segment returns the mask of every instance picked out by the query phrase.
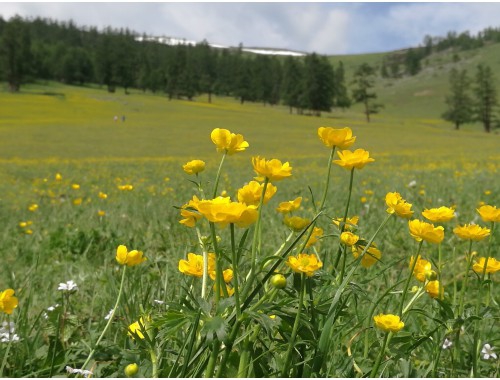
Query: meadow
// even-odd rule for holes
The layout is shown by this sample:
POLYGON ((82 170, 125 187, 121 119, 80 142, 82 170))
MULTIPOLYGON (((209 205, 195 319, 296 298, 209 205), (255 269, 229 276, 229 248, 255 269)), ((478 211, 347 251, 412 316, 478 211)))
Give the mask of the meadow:
POLYGON ((478 257, 499 258, 500 235, 493 222, 484 222, 476 209, 483 205, 500 206, 500 135, 484 133, 476 124, 458 131, 439 118, 439 107, 415 86, 396 92, 389 85, 381 98, 389 105, 367 125, 359 108, 336 110, 318 117, 290 114, 286 107, 247 103, 225 98, 168 101, 163 95, 138 92, 111 94, 97 87, 74 87, 51 83, 28 84, 19 95, 0 91, 0 209, 1 253, 0 292, 11 288, 20 302, 11 314, 1 313, 2 323, 13 322, 15 331, 3 333, 0 345, 0 375, 12 377, 46 377, 71 375, 67 367, 92 371, 94 377, 130 376, 181 377, 289 377, 497 377, 499 373, 498 274, 472 271, 478 257), (207 213, 193 228, 180 223, 182 207, 196 196, 207 199, 223 194, 236 202, 238 190, 257 176, 251 161, 256 156, 290 162, 293 175, 273 182, 274 171, 261 184, 273 183, 278 189, 266 205, 258 202, 258 220, 236 229, 233 220, 224 228, 207 213), (444 223, 444 239, 439 243, 417 240, 408 232, 408 218, 388 213, 387 193, 398 192, 412 207, 414 219, 424 220, 421 213, 426 209, 448 206, 454 210, 453 219, 444 223), (356 140, 351 149, 365 148, 376 161, 350 171, 331 163, 332 150, 317 136, 319 127, 351 128, 356 140), (181 273, 179 262, 190 254, 205 255, 215 252, 214 279, 181 273), (250 147, 234 154, 218 153, 210 134, 218 128, 241 134, 250 147), (312 275, 284 262, 306 251, 324 262, 312 275), (471 222, 490 229, 489 237, 476 241, 459 238, 452 230, 471 222), (302 196, 301 204, 292 214, 307 220, 301 227, 288 223, 276 207, 302 196), (373 315, 399 314, 406 325, 399 331, 374 326, 373 315), (115 259, 119 245, 142 252, 147 261, 124 265, 115 259), (432 266, 419 281, 410 269, 410 257, 421 254, 432 266), (350 229, 359 237, 357 258, 351 254, 351 246, 339 238, 350 229), (195 175, 186 174, 182 166, 193 159, 204 160, 206 168, 195 175), (359 264, 365 256, 368 260, 372 241, 382 255, 368 267, 359 264), (359 216, 358 226, 331 223, 333 219, 359 216), (318 242, 304 248, 315 227, 324 230, 318 242), (426 287, 437 278, 445 290, 437 296, 426 287), (231 268, 234 276, 228 289, 222 285, 224 269, 231 268), (285 283, 273 274, 275 269, 285 276, 285 283), (213 291, 214 280, 220 291, 213 291))

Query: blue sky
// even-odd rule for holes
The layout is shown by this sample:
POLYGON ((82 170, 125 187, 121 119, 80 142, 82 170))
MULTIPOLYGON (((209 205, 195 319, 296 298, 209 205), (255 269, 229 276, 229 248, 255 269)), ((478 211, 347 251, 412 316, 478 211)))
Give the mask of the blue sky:
POLYGON ((385 3, 347 3, 253 2, 241 3, 217 2, 178 3, 166 2, 142 3, 99 2, 85 3, 59 2, 55 3, 37 2, 18 2, 12 3, 0 2, 0 14, 5 20, 16 14, 26 17, 47 17, 61 21, 73 20, 79 26, 94 26, 101 28, 107 26, 128 28, 137 32, 153 35, 164 35, 198 41, 205 39, 212 43, 235 46, 240 43, 248 47, 273 47, 325 54, 351 54, 388 51, 417 45, 422 42, 425 35, 442 36, 452 30, 459 32, 467 30, 474 34, 488 26, 500 27, 500 3, 431 3, 427 2, 385 3))

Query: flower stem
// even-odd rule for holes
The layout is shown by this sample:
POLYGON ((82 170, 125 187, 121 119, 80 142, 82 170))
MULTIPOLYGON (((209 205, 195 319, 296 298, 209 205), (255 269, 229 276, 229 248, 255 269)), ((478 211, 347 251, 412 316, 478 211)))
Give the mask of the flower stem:
POLYGON ((227 154, 227 150, 223 155, 220 162, 219 167, 217 172, 215 181, 214 185, 213 198, 216 198, 217 194, 218 186, 221 172, 224 161, 227 154))
POLYGON ((304 301, 305 287, 305 273, 301 273, 301 284, 299 296, 299 301, 298 308, 291 335, 286 354, 285 359, 285 363, 280 377, 288 377, 288 374, 292 356, 292 352, 295 345, 295 341, 299 326, 302 307, 304 301))
POLYGON ((464 306, 464 300, 466 289, 468 285, 468 281, 470 266, 471 268, 472 258, 472 240, 470 240, 468 253, 467 258, 467 267, 465 275, 465 277, 461 291, 459 305, 458 314, 459 318, 462 315, 464 306))
POLYGON ((231 243, 232 257, 232 261, 234 281, 234 289, 235 303, 236 315, 238 319, 241 314, 239 291, 239 278, 238 261, 237 252, 235 244, 235 236, 234 225, 232 222, 230 225, 231 243))
POLYGON ((390 338, 393 334, 389 332, 387 332, 385 336, 381 350, 378 356, 370 374, 370 377, 373 378, 375 377, 380 366, 382 358, 385 352, 386 347, 390 338))
POLYGON ((116 302, 106 325, 104 329, 98 339, 94 347, 90 352, 88 357, 81 368, 83 371, 93 356, 102 339, 109 328, 112 322, 120 301, 123 291, 127 266, 124 266, 123 269, 121 281, 119 290, 116 302))
POLYGON ((416 255, 410 268, 410 272, 407 279, 402 295, 399 307, 399 315, 401 315, 402 316, 405 298, 408 291, 409 286, 413 273, 414 270, 423 244, 423 240, 419 242, 419 243, 416 255))
MULTIPOLYGON (((351 171, 349 187, 348 196, 347 202, 343 218, 343 222, 341 226, 340 233, 341 234, 345 231, 345 227, 349 208, 352 192, 353 181, 354 175, 354 168, 352 168, 351 171)), ((340 259, 342 255, 342 244, 339 244, 339 248, 338 250, 336 260, 335 258, 334 269, 339 263, 340 259)), ((344 260, 341 271, 341 278, 342 280, 345 270, 345 260, 344 260)))

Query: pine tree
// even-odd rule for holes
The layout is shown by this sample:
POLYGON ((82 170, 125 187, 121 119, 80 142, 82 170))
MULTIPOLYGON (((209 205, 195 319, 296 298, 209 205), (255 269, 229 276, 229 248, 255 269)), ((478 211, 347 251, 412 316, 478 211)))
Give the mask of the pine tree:
POLYGON ((497 97, 497 92, 493 74, 491 67, 480 64, 478 66, 474 91, 476 97, 475 102, 475 112, 477 120, 483 123, 485 132, 489 133, 491 131, 491 127, 494 121, 494 112, 498 104, 497 97))
POLYGON ((364 62, 360 67, 358 67, 354 74, 353 84, 355 86, 352 93, 354 101, 357 102, 363 103, 367 122, 370 122, 370 115, 373 114, 378 113, 379 109, 384 105, 373 102, 377 97, 376 93, 372 91, 374 84, 375 69, 364 62))
POLYGON ((335 71, 334 82, 334 105, 344 110, 351 106, 351 100, 349 96, 347 87, 345 81, 345 72, 342 60, 340 61, 338 66, 335 71))
POLYGON ((330 111, 333 105, 334 87, 334 73, 331 65, 326 58, 314 53, 305 57, 304 66, 304 92, 302 100, 302 107, 313 111, 316 116, 320 116, 321 111, 330 111))
POLYGON ((450 95, 446 97, 447 110, 442 115, 443 119, 454 123, 456 131, 458 130, 461 124, 472 121, 472 100, 468 93, 470 88, 470 81, 465 70, 459 71, 454 68, 451 70, 449 79, 450 85, 450 95))
POLYGON ((297 108, 297 112, 300 113, 299 109, 301 104, 300 101, 301 94, 303 93, 304 75, 304 68, 301 60, 288 56, 284 63, 283 70, 282 93, 283 103, 289 107, 290 112, 292 114, 293 108, 297 108))

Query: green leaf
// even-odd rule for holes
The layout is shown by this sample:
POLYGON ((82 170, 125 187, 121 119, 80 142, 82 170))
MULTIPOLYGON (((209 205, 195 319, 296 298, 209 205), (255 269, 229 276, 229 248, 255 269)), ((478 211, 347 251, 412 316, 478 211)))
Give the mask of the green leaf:
POLYGON ((204 334, 207 338, 208 343, 209 342, 213 341, 215 337, 220 341, 224 341, 227 335, 227 324, 225 320, 220 316, 215 316, 210 318, 205 319, 205 323, 201 331, 203 336, 204 334))

